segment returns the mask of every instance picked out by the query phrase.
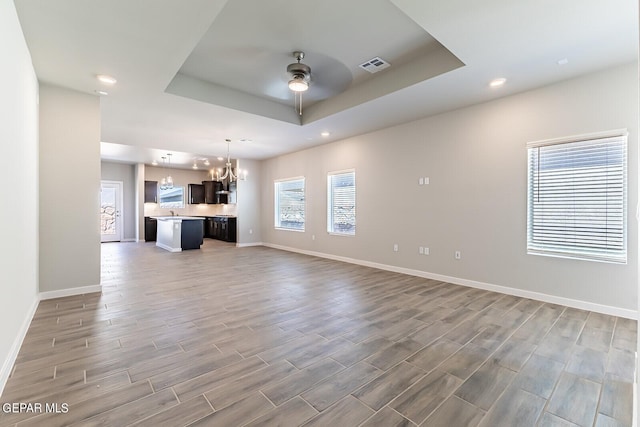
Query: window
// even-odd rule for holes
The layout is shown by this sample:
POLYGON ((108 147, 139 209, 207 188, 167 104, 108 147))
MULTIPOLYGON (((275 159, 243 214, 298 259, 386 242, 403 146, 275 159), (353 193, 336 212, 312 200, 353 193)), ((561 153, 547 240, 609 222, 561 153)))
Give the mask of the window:
POLYGON ((349 235, 355 235, 356 225, 356 202, 355 171, 344 171, 342 172, 330 173, 328 176, 328 206, 327 229, 329 233, 349 235))
POLYGON ((283 180, 275 182, 275 228, 304 231, 305 225, 305 178, 295 178, 293 179, 283 180))
POLYGON ((159 189, 158 193, 159 199, 160 208, 165 208, 169 209, 174 208, 184 208, 184 187, 179 186, 175 186, 169 189, 159 189))
POLYGON ((591 260, 626 263, 626 203, 627 181, 627 135, 626 130, 561 140, 528 143, 528 230, 527 249, 530 254, 552 255, 591 260))

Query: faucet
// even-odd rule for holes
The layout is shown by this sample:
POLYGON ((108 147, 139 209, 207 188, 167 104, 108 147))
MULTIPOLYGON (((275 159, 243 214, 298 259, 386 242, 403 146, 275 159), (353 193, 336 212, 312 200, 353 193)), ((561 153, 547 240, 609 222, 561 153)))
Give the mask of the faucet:
POLYGON ((175 212, 171 210, 170 209, 171 216, 175 216, 175 212))

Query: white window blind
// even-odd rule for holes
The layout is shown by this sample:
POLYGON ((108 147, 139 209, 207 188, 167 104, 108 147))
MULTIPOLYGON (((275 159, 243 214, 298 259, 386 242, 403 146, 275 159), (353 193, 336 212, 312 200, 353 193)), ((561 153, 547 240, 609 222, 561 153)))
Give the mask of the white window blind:
POLYGON ((328 176, 328 207, 327 230, 331 233, 351 235, 355 235, 356 225, 356 198, 355 171, 344 171, 342 172, 330 173, 328 176))
POLYGON ((527 245, 528 253, 622 263, 626 263, 627 256, 626 239, 627 145, 626 130, 562 140, 528 143, 528 240, 527 245))
POLYGON ((298 230, 304 231, 305 225, 305 178, 295 178, 293 179, 283 180, 275 182, 275 228, 298 230))

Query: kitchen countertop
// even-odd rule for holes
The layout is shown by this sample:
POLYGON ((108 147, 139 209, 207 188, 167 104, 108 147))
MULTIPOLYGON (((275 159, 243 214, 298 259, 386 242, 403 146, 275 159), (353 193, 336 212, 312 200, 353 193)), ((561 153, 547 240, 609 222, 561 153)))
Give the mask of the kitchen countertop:
POLYGON ((188 220, 202 220, 206 219, 204 217, 184 216, 159 216, 157 217, 150 217, 152 218, 163 221, 188 220))

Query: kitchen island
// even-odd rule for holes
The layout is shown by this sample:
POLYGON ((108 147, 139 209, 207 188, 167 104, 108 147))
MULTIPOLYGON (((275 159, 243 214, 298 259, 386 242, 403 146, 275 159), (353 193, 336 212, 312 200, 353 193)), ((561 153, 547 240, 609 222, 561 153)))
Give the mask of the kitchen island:
POLYGON ((203 242, 204 230, 204 218, 200 217, 176 216, 162 216, 158 217, 154 217, 157 221, 157 231, 156 246, 171 252, 178 252, 189 249, 199 249, 203 242))

